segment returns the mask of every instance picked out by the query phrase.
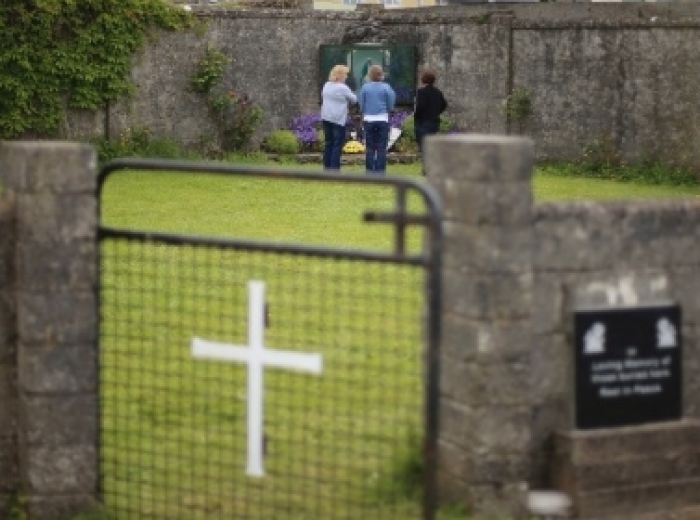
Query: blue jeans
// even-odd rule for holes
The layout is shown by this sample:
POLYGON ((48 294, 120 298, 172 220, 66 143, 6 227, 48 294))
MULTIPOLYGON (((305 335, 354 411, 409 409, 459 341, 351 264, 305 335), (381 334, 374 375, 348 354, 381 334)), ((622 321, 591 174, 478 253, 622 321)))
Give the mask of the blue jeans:
POLYGON ((422 152, 423 147, 423 143, 425 136, 430 135, 438 134, 440 122, 438 121, 428 121, 419 124, 415 124, 415 135, 419 150, 422 152))
POLYGON ((345 126, 323 120, 323 127, 325 142, 323 161, 324 169, 331 169, 340 170, 340 160, 343 146, 345 142, 346 132, 345 126))
POLYGON ((364 126, 366 157, 366 172, 371 173, 384 174, 386 169, 387 149, 389 134, 389 123, 383 121, 371 122, 365 121, 364 126))

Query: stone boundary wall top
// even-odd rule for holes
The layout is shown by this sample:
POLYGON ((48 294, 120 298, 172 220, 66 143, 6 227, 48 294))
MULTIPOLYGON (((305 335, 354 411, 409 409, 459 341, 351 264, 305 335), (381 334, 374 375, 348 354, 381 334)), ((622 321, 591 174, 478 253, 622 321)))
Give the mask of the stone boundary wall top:
POLYGON ((532 3, 447 6, 405 10, 363 9, 350 12, 273 9, 228 10, 221 7, 196 7, 194 12, 208 23, 205 30, 163 34, 136 57, 132 74, 137 93, 130 99, 110 104, 109 116, 76 112, 67 125, 67 136, 74 139, 103 134, 115 138, 130 128, 148 128, 156 137, 171 138, 191 148, 209 149, 217 131, 210 117, 206 97, 190 91, 189 84, 197 63, 210 45, 231 58, 218 89, 247 93, 265 112, 256 141, 274 129, 289 128, 293 117, 320 111, 319 46, 323 44, 374 43, 416 44, 418 51, 418 68, 433 67, 450 105, 446 114, 460 130, 472 133, 523 133, 535 140, 537 159, 571 160, 582 157, 583 147, 608 142, 626 159, 659 159, 695 168, 700 162, 700 150, 695 144, 700 136, 700 123, 688 116, 700 102, 700 93, 692 87, 700 82, 700 60, 696 51, 700 41, 700 8, 697 4, 565 3, 532 3), (515 89, 525 89, 531 99, 531 115, 516 124, 507 121, 503 103, 515 89))

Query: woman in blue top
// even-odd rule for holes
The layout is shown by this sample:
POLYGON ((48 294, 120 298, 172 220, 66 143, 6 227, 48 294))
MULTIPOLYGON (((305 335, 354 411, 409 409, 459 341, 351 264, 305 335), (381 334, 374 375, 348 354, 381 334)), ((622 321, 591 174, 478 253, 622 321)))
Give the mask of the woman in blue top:
POLYGON ((348 103, 357 103, 357 98, 345 83, 349 71, 348 67, 341 65, 336 65, 332 69, 322 91, 321 119, 322 119, 325 141, 323 161, 324 169, 331 170, 340 170, 340 160, 343 146, 345 142, 348 113, 348 103))
POLYGON ((383 82, 384 76, 382 67, 378 65, 371 65, 368 73, 370 81, 362 86, 358 99, 359 105, 363 115, 363 122, 365 138, 366 160, 366 173, 384 175, 386 170, 386 163, 389 134, 389 113, 394 110, 396 99, 395 93, 389 85, 383 82))

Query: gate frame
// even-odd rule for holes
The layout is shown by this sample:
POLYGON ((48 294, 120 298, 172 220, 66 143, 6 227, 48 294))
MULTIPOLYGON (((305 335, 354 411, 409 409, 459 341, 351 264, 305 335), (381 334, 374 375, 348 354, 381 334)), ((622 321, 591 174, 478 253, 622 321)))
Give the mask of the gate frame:
MULTIPOLYGON (((439 504, 437 477, 438 459, 440 351, 442 294, 443 204, 439 195, 429 184, 412 179, 390 175, 386 176, 343 175, 234 165, 208 161, 189 161, 158 159, 137 159, 125 158, 112 161, 103 167, 98 174, 96 191, 97 213, 96 250, 98 267, 101 271, 101 241, 111 237, 128 237, 171 244, 219 245, 252 251, 284 252, 288 254, 302 254, 316 257, 339 258, 422 266, 427 273, 425 292, 427 292, 425 376, 424 397, 424 434, 423 455, 424 473, 422 505, 423 520, 434 520, 439 504), (316 181, 339 184, 358 184, 391 186, 396 188, 396 203, 394 212, 365 211, 364 222, 391 224, 395 225, 394 250, 391 254, 357 250, 344 250, 328 247, 299 245, 235 239, 198 237, 169 233, 119 230, 102 225, 102 191, 110 174, 126 170, 146 170, 150 172, 177 173, 198 173, 278 179, 288 181, 316 181), (422 254, 410 255, 406 252, 405 230, 410 226, 424 226, 427 240, 422 254), (407 213, 407 192, 411 188, 423 197, 426 213, 417 215, 407 213)), ((104 504, 104 476, 101 463, 102 443, 102 402, 98 400, 99 425, 98 440, 98 495, 104 504)), ((101 277, 98 276, 95 296, 98 308, 102 309, 101 277)), ((98 396, 101 388, 101 352, 98 347, 98 396)), ((102 320, 99 316, 97 338, 101 337, 102 320)))

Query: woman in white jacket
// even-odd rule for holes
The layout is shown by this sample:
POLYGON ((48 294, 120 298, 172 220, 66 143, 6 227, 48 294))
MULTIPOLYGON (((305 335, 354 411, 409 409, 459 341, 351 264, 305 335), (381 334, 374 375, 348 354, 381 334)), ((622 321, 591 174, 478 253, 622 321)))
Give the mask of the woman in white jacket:
POLYGON ((322 91, 322 100, 321 115, 325 140, 323 162, 325 170, 340 170, 340 159, 346 135, 346 125, 348 117, 348 103, 357 103, 357 98, 345 83, 349 72, 348 67, 343 65, 335 65, 331 71, 322 91))

